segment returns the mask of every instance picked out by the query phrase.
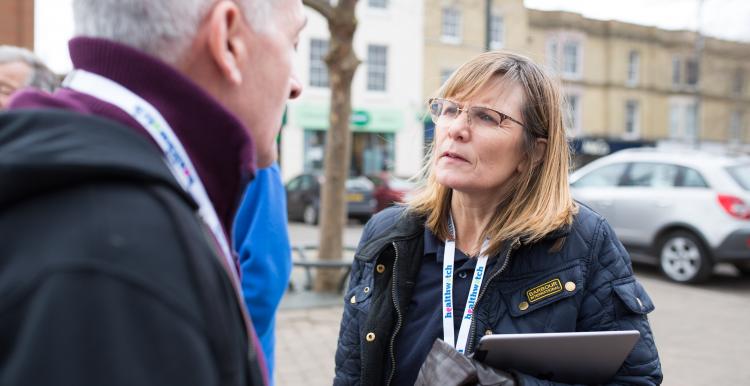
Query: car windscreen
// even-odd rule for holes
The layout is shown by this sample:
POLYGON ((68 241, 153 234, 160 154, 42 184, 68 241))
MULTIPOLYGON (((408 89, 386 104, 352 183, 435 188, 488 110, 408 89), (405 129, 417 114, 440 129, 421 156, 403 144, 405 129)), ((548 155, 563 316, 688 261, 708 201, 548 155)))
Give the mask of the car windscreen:
POLYGON ((750 164, 742 164, 744 165, 739 165, 728 167, 727 170, 734 180, 745 190, 750 191, 750 164))

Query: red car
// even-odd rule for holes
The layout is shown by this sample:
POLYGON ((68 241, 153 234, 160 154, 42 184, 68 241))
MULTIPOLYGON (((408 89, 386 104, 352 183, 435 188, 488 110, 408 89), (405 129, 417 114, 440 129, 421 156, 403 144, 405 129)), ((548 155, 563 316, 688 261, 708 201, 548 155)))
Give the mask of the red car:
POLYGON ((376 212, 386 208, 396 203, 402 202, 408 194, 412 192, 415 188, 415 183, 406 179, 392 176, 386 173, 382 173, 379 175, 366 175, 372 181, 375 186, 374 196, 377 202, 376 207, 376 212))

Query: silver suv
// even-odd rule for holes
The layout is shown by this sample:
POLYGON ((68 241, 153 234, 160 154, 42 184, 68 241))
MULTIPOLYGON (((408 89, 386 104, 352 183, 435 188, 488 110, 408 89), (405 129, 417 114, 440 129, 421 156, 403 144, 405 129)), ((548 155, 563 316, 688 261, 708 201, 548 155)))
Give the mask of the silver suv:
POLYGON ((574 198, 603 215, 610 223, 621 241, 633 255, 634 259, 648 259, 659 264, 664 274, 674 281, 692 283, 704 281, 711 276, 716 262, 732 262, 742 273, 750 273, 750 157, 722 155, 690 150, 681 151, 644 148, 621 151, 594 161, 573 173, 570 180, 574 198))

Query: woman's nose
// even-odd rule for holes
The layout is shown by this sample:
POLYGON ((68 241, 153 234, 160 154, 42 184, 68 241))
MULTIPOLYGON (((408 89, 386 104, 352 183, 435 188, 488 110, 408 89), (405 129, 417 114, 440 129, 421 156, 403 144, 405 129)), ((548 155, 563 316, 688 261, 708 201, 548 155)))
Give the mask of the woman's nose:
POLYGON ((470 127, 471 122, 468 111, 463 110, 459 110, 459 112, 455 119, 452 121, 448 128, 448 134, 452 139, 465 141, 469 139, 470 127))

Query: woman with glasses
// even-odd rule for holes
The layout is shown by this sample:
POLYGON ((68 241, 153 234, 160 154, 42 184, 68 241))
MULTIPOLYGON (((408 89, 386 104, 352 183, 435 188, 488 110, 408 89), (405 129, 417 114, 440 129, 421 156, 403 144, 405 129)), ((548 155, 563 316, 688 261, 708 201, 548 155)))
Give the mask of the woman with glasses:
MULTIPOLYGON (((617 330, 639 330, 640 338, 611 383, 653 385, 662 382, 661 366, 647 317, 654 308, 652 301, 633 275, 629 256, 604 218, 573 201, 568 188, 569 149, 563 124, 563 109, 559 86, 539 66, 527 58, 506 52, 490 52, 479 55, 459 68, 428 103, 429 112, 435 125, 435 137, 425 169, 423 187, 407 204, 381 211, 366 226, 354 261, 336 353, 335 385, 392 385, 477 383, 477 373, 452 354, 473 354, 482 335, 497 334, 617 330)), ((510 369, 494 369, 492 385, 549 385, 548 381, 510 369)))

